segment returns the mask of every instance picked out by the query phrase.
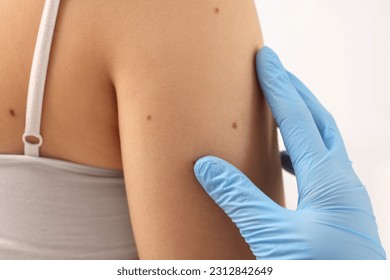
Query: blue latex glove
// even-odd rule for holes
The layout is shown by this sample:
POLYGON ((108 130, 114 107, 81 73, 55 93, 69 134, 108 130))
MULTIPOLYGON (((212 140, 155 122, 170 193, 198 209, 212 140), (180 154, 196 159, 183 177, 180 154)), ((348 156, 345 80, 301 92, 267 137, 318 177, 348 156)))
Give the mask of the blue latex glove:
POLYGON ((365 187, 355 173, 353 169, 334 119, 312 94, 295 76, 285 70, 277 56, 269 47, 263 47, 256 56, 257 72, 264 94, 279 127, 287 150, 291 158, 297 181, 299 196, 297 210, 293 211, 284 208, 275 203, 261 191, 239 170, 224 160, 211 156, 203 157, 196 162, 194 169, 196 177, 205 190, 235 223, 256 257, 260 259, 385 259, 386 255, 379 238, 377 226, 368 194, 365 187))

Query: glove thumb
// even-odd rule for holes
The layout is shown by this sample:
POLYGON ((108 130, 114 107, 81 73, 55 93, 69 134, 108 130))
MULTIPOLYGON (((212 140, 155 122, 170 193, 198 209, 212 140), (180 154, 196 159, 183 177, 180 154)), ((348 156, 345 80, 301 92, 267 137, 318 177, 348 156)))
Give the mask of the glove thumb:
POLYGON ((242 235, 253 251, 259 244, 259 237, 263 231, 267 231, 268 227, 272 226, 276 215, 280 214, 280 206, 273 201, 266 195, 255 185, 239 170, 229 163, 219 158, 212 156, 207 156, 198 160, 194 167, 195 176, 199 182, 212 199, 217 203, 232 220, 239 229, 242 235))

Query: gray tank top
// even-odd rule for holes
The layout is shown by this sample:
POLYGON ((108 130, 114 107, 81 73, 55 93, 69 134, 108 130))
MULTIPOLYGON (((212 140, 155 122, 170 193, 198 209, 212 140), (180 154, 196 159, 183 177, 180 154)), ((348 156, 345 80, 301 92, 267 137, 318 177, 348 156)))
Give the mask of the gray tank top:
POLYGON ((134 259, 138 258, 130 222, 123 173, 119 170, 99 168, 55 159, 39 157, 39 149, 43 140, 40 134, 41 111, 50 50, 60 0, 46 0, 37 38, 29 82, 25 132, 22 138, 24 145, 24 155, 0 155, 0 259, 134 259), (40 140, 35 144, 29 143, 25 137, 33 136, 40 140))

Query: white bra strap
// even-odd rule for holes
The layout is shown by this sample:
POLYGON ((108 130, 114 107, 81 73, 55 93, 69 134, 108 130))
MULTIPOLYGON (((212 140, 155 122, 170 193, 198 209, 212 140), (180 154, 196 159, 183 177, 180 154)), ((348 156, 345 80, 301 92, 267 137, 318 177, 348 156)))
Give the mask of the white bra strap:
POLYGON ((40 133, 42 106, 46 77, 49 59, 52 40, 57 16, 60 2, 60 0, 46 0, 39 28, 33 59, 30 75, 27 100, 26 115, 26 120, 25 131, 22 138, 24 143, 24 154, 26 155, 39 157, 39 148, 42 144, 43 139, 40 133), (38 143, 31 143, 27 141, 27 136, 32 136, 38 139, 38 143))

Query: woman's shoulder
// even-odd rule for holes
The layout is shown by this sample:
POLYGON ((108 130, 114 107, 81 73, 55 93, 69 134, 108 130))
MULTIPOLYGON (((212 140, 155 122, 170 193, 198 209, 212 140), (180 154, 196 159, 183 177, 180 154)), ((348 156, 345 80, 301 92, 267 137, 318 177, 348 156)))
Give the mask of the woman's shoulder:
POLYGON ((205 45, 210 52, 220 46, 219 44, 229 44, 230 37, 236 40, 235 47, 240 48, 238 44, 242 41, 249 40, 256 41, 255 45, 260 46, 262 42, 258 37, 248 38, 249 34, 261 34, 255 5, 253 0, 244 0, 240 1, 232 0, 219 1, 179 0, 168 0, 164 1, 156 0, 144 1, 140 0, 132 1, 99 1, 103 5, 95 4, 99 10, 101 21, 98 28, 99 36, 102 40, 103 48, 106 52, 110 76, 115 80, 119 74, 127 77, 144 66, 149 62, 153 62, 154 56, 158 55, 160 61, 179 55, 181 51, 190 48, 200 52, 205 45))

